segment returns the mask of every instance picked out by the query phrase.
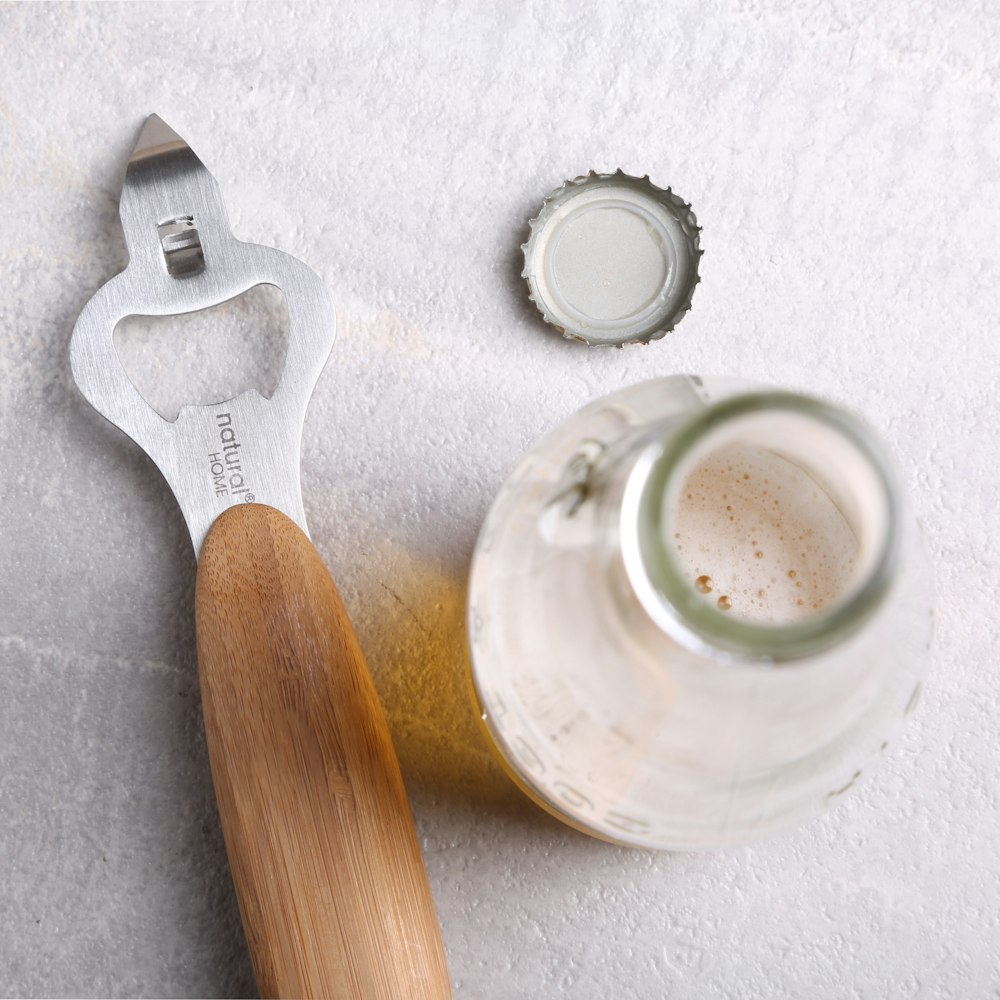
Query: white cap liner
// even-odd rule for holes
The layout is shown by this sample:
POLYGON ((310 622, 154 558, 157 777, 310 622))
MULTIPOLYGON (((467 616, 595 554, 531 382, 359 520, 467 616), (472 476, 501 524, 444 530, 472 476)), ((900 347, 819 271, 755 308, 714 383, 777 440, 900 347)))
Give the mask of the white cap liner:
POLYGON ((632 341, 644 342, 661 337, 689 310, 700 256, 699 229, 689 205, 669 190, 658 189, 648 178, 630 177, 619 170, 615 174, 589 174, 566 183, 547 197, 538 216, 531 221, 531 235, 523 248, 530 295, 547 321, 568 336, 595 345, 622 345, 632 341))

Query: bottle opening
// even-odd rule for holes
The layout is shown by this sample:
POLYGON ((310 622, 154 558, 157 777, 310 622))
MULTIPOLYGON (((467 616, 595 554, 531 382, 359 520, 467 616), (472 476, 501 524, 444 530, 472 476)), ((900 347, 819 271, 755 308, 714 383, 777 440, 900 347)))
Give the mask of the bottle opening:
POLYGON ((642 579, 637 591, 656 620, 685 629, 712 644, 749 657, 788 659, 819 651, 857 628, 877 606, 894 574, 898 536, 897 492, 880 451, 867 430, 849 414, 816 400, 787 393, 762 393, 730 398, 707 408, 662 447, 657 444, 633 475, 639 476, 635 570, 642 579))

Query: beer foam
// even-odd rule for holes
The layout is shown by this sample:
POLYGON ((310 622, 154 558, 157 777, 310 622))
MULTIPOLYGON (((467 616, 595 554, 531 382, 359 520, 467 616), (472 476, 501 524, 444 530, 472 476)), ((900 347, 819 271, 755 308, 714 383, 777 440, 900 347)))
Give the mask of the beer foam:
POLYGON ((701 601, 750 623, 781 625, 803 620, 834 604, 852 588, 860 552, 859 539, 838 506, 804 468, 770 450, 735 442, 719 448, 698 463, 686 477, 665 520, 671 546, 682 574, 701 601))

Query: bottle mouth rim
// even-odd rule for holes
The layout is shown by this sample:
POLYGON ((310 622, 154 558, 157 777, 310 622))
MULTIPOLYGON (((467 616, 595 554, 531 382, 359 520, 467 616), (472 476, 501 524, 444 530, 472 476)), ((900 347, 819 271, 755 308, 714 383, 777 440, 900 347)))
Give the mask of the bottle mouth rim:
POLYGON ((901 546, 901 501, 892 466, 878 441, 861 421, 840 408, 811 397, 782 391, 744 393, 708 405, 664 440, 651 441, 638 460, 626 484, 619 527, 625 569, 639 599, 654 622, 686 646, 704 652, 724 651, 736 659, 788 661, 818 653, 854 633, 877 610, 895 578, 901 546), (696 593, 666 539, 669 528, 664 498, 671 482, 686 471, 693 456, 724 429, 748 416, 790 412, 834 432, 862 463, 877 493, 883 513, 866 567, 839 598, 829 606, 806 618, 779 624, 751 622, 716 609, 696 593))

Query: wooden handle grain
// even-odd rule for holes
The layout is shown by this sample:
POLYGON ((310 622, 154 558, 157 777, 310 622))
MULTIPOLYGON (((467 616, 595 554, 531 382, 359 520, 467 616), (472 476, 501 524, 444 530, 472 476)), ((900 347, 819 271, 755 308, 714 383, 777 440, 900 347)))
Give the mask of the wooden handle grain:
POLYGON ((271 507, 244 503, 225 512, 210 529, 199 559, 196 596, 197 642, 207 739, 219 810, 240 909, 259 988, 264 996, 415 1000, 452 996, 439 926, 403 783, 380 703, 343 604, 330 577, 307 537, 290 519, 271 507))

